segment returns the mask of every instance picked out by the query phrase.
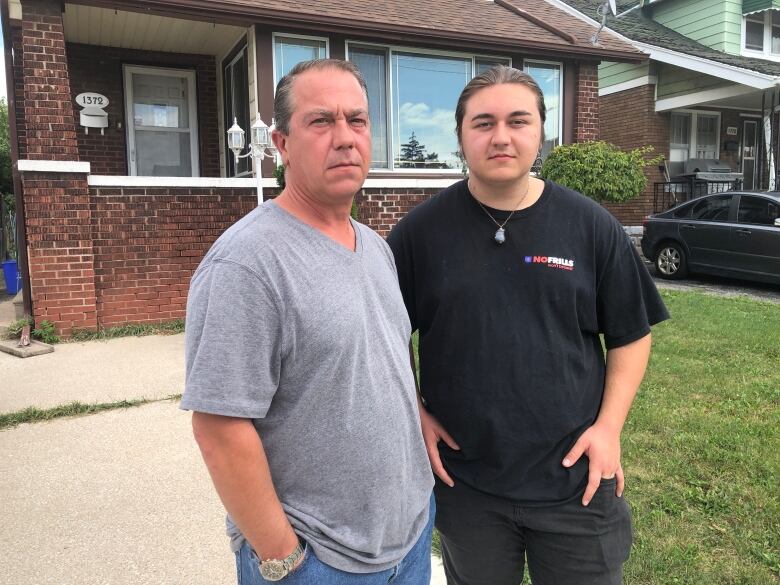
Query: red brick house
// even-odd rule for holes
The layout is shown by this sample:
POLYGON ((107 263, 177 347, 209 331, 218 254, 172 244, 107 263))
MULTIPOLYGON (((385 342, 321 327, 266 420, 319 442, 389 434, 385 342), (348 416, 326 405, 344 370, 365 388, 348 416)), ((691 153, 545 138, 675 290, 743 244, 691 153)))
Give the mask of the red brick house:
MULTIPOLYGON (((279 78, 300 60, 327 56, 354 60, 368 78, 374 148, 371 174, 358 200, 360 219, 384 235, 408 209, 460 178, 453 114, 457 95, 469 78, 495 62, 527 69, 543 85, 549 109, 545 152, 557 144, 598 138, 597 66, 600 61, 638 63, 646 57, 613 34, 603 32, 597 44, 590 42, 596 27, 542 0, 511 1, 433 0, 423 3, 400 0, 378 3, 356 0, 337 4, 323 0, 294 5, 276 0, 90 0, 64 3, 47 0, 1 0, 15 180, 20 221, 20 257, 26 309, 40 320, 51 320, 66 337, 74 329, 104 327, 127 322, 154 322, 183 317, 189 278, 206 250, 222 231, 257 204, 253 171, 247 158, 236 164, 226 145, 226 131, 235 118, 246 132, 258 115, 271 124, 274 87, 279 78)), ((263 178, 266 197, 275 195, 275 180, 263 178)), ((271 177, 273 161, 263 162, 263 177, 271 177)))

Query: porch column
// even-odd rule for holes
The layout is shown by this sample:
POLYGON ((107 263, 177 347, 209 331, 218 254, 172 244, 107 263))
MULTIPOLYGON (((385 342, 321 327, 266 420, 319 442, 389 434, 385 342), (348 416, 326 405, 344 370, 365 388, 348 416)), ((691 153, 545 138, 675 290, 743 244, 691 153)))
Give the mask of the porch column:
POLYGON ((47 0, 24 0, 22 6, 22 63, 24 90, 25 146, 22 150, 26 159, 78 161, 79 157, 67 63, 61 3, 47 0))
POLYGON ((59 334, 66 337, 75 329, 93 329, 97 328, 94 258, 92 238, 90 197, 87 180, 89 163, 22 160, 18 163, 25 202, 28 255, 33 312, 36 322, 47 320, 55 324, 59 334))
POLYGON ((575 134, 576 142, 594 141, 599 139, 598 66, 597 62, 580 62, 577 67, 576 84, 576 99, 575 134))
POLYGON ((52 321, 61 335, 68 336, 74 328, 91 329, 96 328, 94 257, 91 236, 91 216, 88 183, 89 164, 79 162, 79 157, 66 54, 61 2, 44 0, 22 0, 21 55, 23 99, 16 107, 22 111, 24 137, 20 137, 20 159, 17 164, 21 179, 26 218, 28 257, 33 314, 37 322, 44 320, 52 321))

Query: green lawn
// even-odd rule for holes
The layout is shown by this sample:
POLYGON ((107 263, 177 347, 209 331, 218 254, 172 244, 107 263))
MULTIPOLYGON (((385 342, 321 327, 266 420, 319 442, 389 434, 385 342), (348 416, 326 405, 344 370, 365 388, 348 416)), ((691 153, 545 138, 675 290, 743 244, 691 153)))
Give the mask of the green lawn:
POLYGON ((737 298, 722 298, 702 294, 664 291, 663 295, 673 319, 655 328, 650 366, 623 433, 624 465, 627 477, 627 497, 634 511, 635 545, 626 568, 626 584, 729 584, 762 585, 780 582, 780 408, 780 305, 737 298))
POLYGON ((737 298, 723 298, 696 293, 661 291, 673 318, 654 329, 653 352, 648 372, 625 427, 623 438, 623 462, 627 480, 626 496, 633 510, 635 541, 631 557, 625 568, 625 583, 631 585, 695 584, 700 585, 763 585, 780 583, 780 314, 780 305, 737 298))

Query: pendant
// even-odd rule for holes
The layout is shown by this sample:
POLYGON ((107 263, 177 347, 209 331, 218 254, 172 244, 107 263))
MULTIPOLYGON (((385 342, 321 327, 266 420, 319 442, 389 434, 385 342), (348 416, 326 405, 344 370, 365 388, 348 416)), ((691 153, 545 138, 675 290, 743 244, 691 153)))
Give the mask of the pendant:
POLYGON ((495 233, 494 238, 497 244, 503 244, 505 241, 505 231, 503 228, 499 228, 495 233))

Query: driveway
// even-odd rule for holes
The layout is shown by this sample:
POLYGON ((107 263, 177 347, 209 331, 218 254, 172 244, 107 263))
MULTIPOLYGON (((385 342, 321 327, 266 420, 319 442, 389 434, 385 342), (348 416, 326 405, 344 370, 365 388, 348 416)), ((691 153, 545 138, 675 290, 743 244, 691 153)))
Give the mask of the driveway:
POLYGON ((780 285, 766 284, 728 278, 703 275, 697 275, 685 279, 675 280, 667 280, 659 277, 651 263, 645 263, 658 288, 663 288, 675 290, 692 291, 728 297, 744 296, 757 300, 771 302, 780 304, 780 285))

